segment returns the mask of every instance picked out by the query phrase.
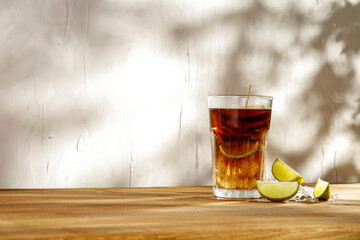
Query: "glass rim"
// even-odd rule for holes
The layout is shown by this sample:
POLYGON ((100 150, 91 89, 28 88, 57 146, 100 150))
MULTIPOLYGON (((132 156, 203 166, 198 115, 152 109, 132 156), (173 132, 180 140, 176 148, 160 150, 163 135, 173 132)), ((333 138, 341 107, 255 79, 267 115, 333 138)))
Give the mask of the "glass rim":
POLYGON ((256 98, 271 99, 272 101, 273 97, 272 96, 260 95, 244 95, 238 94, 240 95, 232 94, 210 94, 209 93, 208 98, 213 97, 222 97, 227 98, 227 97, 244 98, 256 98))

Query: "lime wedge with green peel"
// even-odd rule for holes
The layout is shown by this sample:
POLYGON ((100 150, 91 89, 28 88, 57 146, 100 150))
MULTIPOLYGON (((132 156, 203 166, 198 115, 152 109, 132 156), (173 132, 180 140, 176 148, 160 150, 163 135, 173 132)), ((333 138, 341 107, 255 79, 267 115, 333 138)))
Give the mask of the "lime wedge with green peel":
POLYGON ((301 175, 294 170, 293 169, 278 158, 274 161, 274 162, 272 166, 272 173, 276 180, 280 181, 281 182, 299 182, 300 184, 303 183, 303 179, 301 175))
POLYGON ((314 192, 314 197, 318 198, 320 200, 326 200, 330 199, 331 196, 330 185, 328 182, 324 181, 319 178, 315 187, 314 192))
POLYGON ((236 142, 224 142, 221 146, 220 144, 219 149, 222 155, 227 158, 238 159, 247 158, 245 157, 250 157, 255 154, 259 147, 259 145, 257 141, 255 142, 246 142, 242 143, 236 142))
POLYGON ((261 181, 257 181, 257 189, 261 195, 262 196, 270 201, 279 202, 287 200, 291 198, 298 192, 300 183, 296 182, 281 182, 261 181))

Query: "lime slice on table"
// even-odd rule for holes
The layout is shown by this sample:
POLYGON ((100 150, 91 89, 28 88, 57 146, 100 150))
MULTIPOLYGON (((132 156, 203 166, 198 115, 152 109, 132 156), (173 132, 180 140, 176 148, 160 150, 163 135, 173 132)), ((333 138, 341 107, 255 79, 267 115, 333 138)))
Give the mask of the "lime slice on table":
POLYGON ((296 182, 281 182, 261 181, 257 181, 257 188, 260 194, 265 198, 271 201, 279 202, 287 200, 291 198, 298 192, 300 183, 296 182))
POLYGON ((242 143, 236 142, 224 142, 221 146, 220 144, 219 149, 222 155, 227 158, 240 159, 244 158, 249 157, 255 154, 259 147, 259 145, 257 141, 255 142, 246 142, 242 143))
POLYGON ((274 162, 272 166, 272 173, 276 180, 280 181, 281 182, 299 182, 300 184, 303 183, 303 179, 301 175, 294 170, 293 169, 278 158, 274 161, 274 162))
POLYGON ((330 185, 328 182, 324 181, 319 178, 318 179, 318 180, 314 190, 314 197, 318 198, 320 200, 326 200, 330 199, 331 196, 330 185))

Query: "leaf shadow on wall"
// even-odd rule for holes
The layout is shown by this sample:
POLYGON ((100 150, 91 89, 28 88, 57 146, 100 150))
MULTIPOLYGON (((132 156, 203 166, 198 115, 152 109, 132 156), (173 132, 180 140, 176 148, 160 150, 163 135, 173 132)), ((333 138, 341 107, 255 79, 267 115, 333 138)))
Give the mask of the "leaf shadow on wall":
MULTIPOLYGON (((360 125, 357 119, 360 115, 360 93, 359 83, 355 78, 355 70, 354 56, 360 53, 360 42, 354 39, 360 39, 360 4, 353 5, 347 2, 342 8, 334 3, 331 16, 325 21, 321 23, 321 31, 309 47, 326 55, 326 41, 335 37, 335 42, 343 44, 340 58, 343 58, 340 63, 333 59, 326 59, 311 80, 311 84, 298 100, 305 106, 305 118, 310 119, 315 118, 320 119, 321 124, 316 128, 312 138, 307 139, 309 142, 308 147, 301 151, 295 152, 289 152, 275 145, 270 145, 270 151, 277 152, 295 168, 300 167, 310 160, 315 157, 316 151, 319 151, 325 143, 326 138, 331 138, 335 141, 338 136, 334 131, 335 127, 339 127, 348 133, 349 143, 347 146, 338 146, 334 145, 334 156, 327 160, 333 160, 332 162, 328 162, 330 170, 322 176, 325 180, 333 182, 342 181, 360 181, 360 172, 356 167, 355 163, 357 158, 354 154, 346 157, 348 159, 340 159, 336 152, 340 150, 346 153, 357 149, 352 147, 360 144, 359 137, 360 125), (336 120, 339 115, 348 114, 350 109, 351 115, 351 121, 338 124, 336 120), (349 105, 349 96, 353 97, 352 98, 349 105), (336 163, 339 159, 341 163, 336 163), (356 95, 355 99, 352 95, 356 95)), ((325 156, 323 152, 322 162, 325 156)))
MULTIPOLYGON (((360 144, 360 92, 359 83, 355 78, 355 58, 360 52, 360 4, 347 3, 343 5, 334 3, 328 17, 321 21, 315 21, 307 16, 307 12, 300 11, 290 1, 283 16, 276 15, 261 1, 254 1, 253 5, 246 10, 227 12, 219 15, 215 15, 212 21, 203 25, 193 26, 188 25, 176 27, 173 31, 174 39, 182 39, 185 32, 190 35, 199 35, 204 29, 237 26, 239 30, 235 36, 236 42, 228 52, 223 56, 225 68, 216 80, 224 85, 221 93, 235 94, 241 92, 245 92, 251 81, 256 90, 256 85, 276 89, 279 84, 279 79, 284 78, 281 74, 281 70, 277 63, 294 62, 291 56, 286 54, 286 50, 271 46, 263 46, 257 45, 247 36, 253 34, 252 28, 257 29, 261 25, 266 25, 267 21, 278 20, 279 24, 272 25, 274 36, 278 30, 294 38, 290 46, 298 49, 302 52, 310 51, 317 55, 320 63, 318 67, 308 80, 307 86, 299 96, 292 96, 293 103, 289 102, 287 106, 295 109, 294 116, 280 116, 281 119, 289 118, 287 123, 291 124, 291 117, 296 118, 296 108, 301 105, 301 117, 316 126, 314 129, 306 129, 300 134, 310 134, 306 146, 299 150, 295 150, 281 146, 273 142, 269 142, 268 151, 284 160, 295 169, 300 169, 315 158, 317 158, 326 140, 330 138, 335 141, 338 136, 334 132, 335 126, 346 131, 348 139, 352 144, 344 149, 337 149, 344 152, 357 150, 351 147, 360 144), (244 65, 242 60, 260 53, 269 61, 262 65, 258 62, 254 72, 249 74, 246 67, 252 64, 244 65), (299 30, 312 24, 318 26, 320 30, 311 41, 304 41, 299 30), (334 48, 334 43, 342 44, 340 59, 334 59, 328 56, 327 41, 332 41, 334 48), (340 127, 337 119, 341 115, 348 114, 343 112, 351 112, 351 121, 342 123, 340 127), (257 71, 265 71, 266 75, 259 75, 264 78, 259 81, 253 78, 257 71), (353 99, 355 95, 356 100, 349 100, 349 96, 353 99), (267 65, 265 70, 261 69, 267 65)), ((350 181, 348 174, 352 176, 351 180, 360 181, 360 171, 354 166, 357 156, 350 156, 339 163, 335 164, 327 162, 329 170, 322 177, 329 181, 350 181), (332 177, 333 171, 337 172, 337 178, 332 177)), ((289 81, 290 88, 296 88, 289 81)), ((302 126, 291 125, 296 128, 302 128, 302 126)), ((336 148, 334 159, 336 163, 336 148)), ((332 160, 331 156, 328 160, 332 160)))

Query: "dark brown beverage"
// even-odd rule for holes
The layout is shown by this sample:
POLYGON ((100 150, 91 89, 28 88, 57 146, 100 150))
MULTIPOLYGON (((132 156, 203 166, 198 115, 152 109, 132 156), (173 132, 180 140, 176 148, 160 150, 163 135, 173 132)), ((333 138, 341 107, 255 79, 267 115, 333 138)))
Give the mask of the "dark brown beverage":
POLYGON ((214 159, 213 167, 215 168, 214 175, 214 186, 225 189, 234 190, 248 190, 256 188, 256 181, 264 179, 265 161, 266 136, 270 126, 271 113, 271 109, 224 109, 210 108, 210 118, 214 159))

